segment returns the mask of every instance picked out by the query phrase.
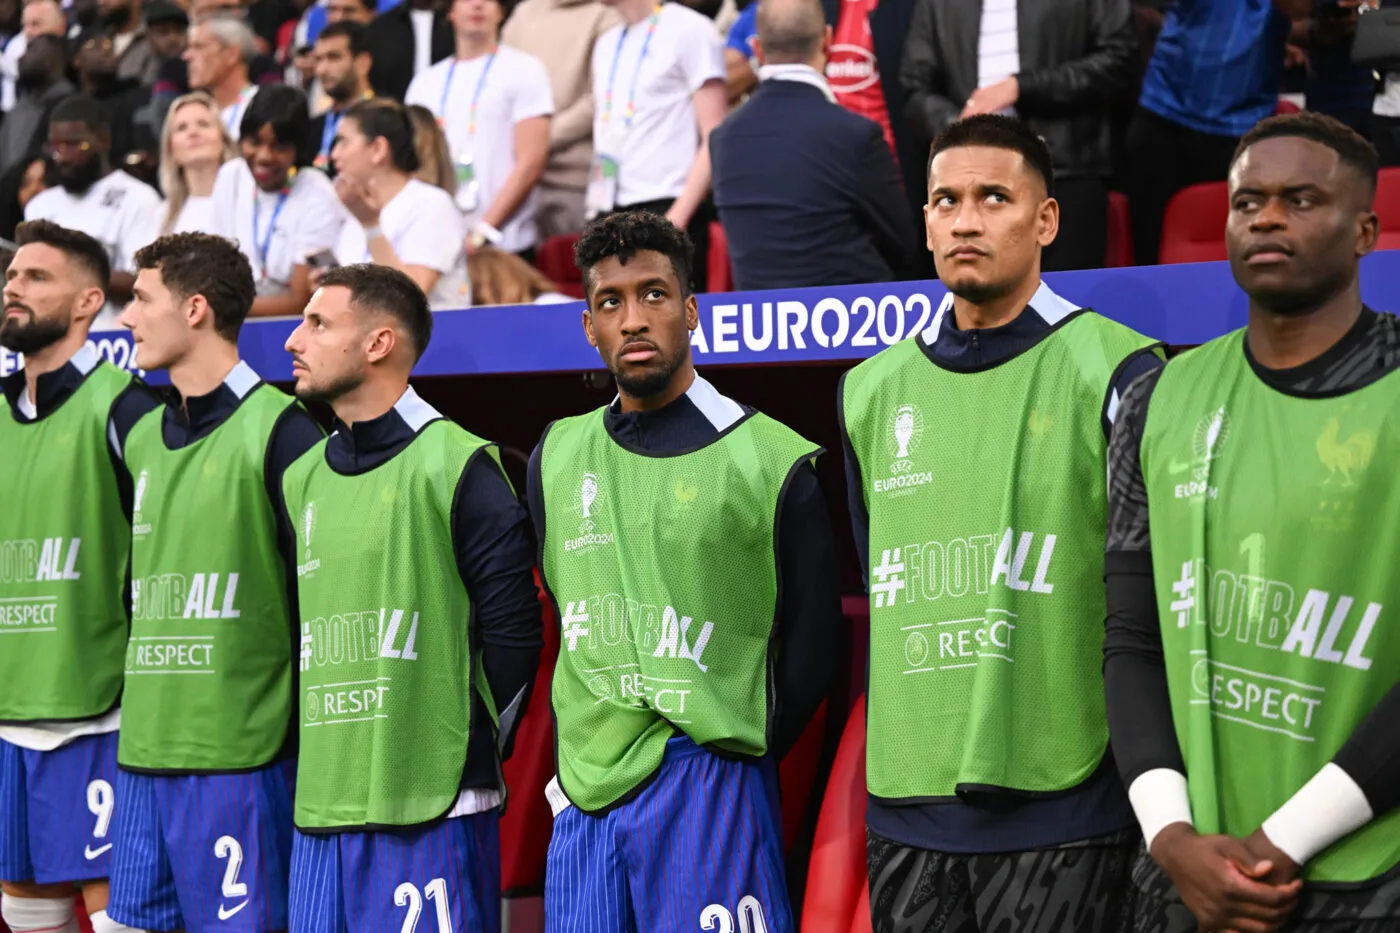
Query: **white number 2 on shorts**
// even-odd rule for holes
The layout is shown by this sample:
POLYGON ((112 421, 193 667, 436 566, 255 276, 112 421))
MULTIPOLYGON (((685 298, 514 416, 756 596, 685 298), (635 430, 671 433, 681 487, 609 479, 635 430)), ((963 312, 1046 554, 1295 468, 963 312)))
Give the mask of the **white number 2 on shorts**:
POLYGON ((453 929, 447 895, 446 881, 442 878, 436 878, 428 883, 421 894, 416 886, 409 882, 402 883, 395 890, 394 899, 397 906, 408 908, 400 933, 415 933, 421 915, 423 896, 434 903, 436 915, 438 933, 452 933, 453 929))
MULTIPOLYGON (((740 933, 768 933, 761 904, 753 895, 747 895, 740 900, 737 909, 738 924, 740 933)), ((702 911, 700 917, 700 926, 702 930, 718 933, 734 933, 734 917, 727 908, 719 904, 711 904, 702 911)))
POLYGON ((87 803, 89 810, 97 817, 92 836, 98 839, 106 838, 112 818, 114 803, 114 795, 112 785, 104 780, 98 779, 90 782, 87 788, 87 803))
POLYGON ((242 846, 233 836, 225 835, 216 840, 214 851, 217 858, 227 860, 222 886, 222 896, 228 900, 246 896, 248 892, 248 885, 239 881, 238 877, 244 858, 242 846))

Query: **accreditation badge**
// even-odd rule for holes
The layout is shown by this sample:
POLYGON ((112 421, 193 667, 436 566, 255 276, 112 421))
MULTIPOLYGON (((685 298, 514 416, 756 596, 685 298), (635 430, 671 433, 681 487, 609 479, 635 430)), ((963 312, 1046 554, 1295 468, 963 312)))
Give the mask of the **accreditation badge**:
POLYGON ((465 214, 474 214, 479 208, 479 183, 476 176, 473 158, 470 154, 458 153, 454 157, 454 169, 456 180, 456 188, 455 201, 460 210, 465 214))
POLYGON ((603 152, 596 152, 591 167, 585 201, 586 216, 591 219, 614 210, 617 206, 619 164, 616 158, 603 152))

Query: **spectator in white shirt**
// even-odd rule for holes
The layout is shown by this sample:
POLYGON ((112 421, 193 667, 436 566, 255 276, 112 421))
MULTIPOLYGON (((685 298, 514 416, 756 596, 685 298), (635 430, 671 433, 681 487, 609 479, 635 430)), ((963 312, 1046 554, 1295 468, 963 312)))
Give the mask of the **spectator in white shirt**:
POLYGON ((536 206, 535 187, 543 174, 549 151, 550 117, 554 111, 549 75, 540 60, 515 48, 499 46, 499 31, 504 15, 502 0, 454 0, 448 14, 455 36, 455 54, 413 78, 404 101, 428 108, 443 124, 458 179, 456 202, 466 215, 469 229, 468 251, 488 243, 515 253, 532 253, 537 237, 534 220, 536 206))
POLYGON ((448 193, 413 177, 421 164, 414 143, 414 128, 404 106, 391 100, 374 99, 351 106, 340 123, 332 154, 337 171, 334 188, 353 219, 345 223, 335 253, 340 264, 371 262, 394 267, 407 274, 424 291, 434 311, 470 307, 471 300, 465 253, 466 221, 448 193))
POLYGON ((256 39, 250 27, 240 18, 226 14, 214 14, 197 20, 190 28, 188 47, 183 56, 188 68, 189 87, 208 92, 219 105, 221 119, 230 135, 236 135, 241 125, 243 113, 257 89, 249 77, 248 65, 257 53, 256 39))
POLYGON ((162 212, 160 195, 151 187, 109 165, 110 131, 102 106, 89 95, 75 95, 60 102, 50 116, 48 138, 59 186, 40 193, 25 207, 25 220, 45 219, 94 236, 108 252, 112 273, 107 293, 109 304, 93 325, 95 331, 114 327, 122 304, 130 298, 135 276, 134 253, 157 237, 162 212))
POLYGON ((713 21, 678 2, 658 4, 653 0, 610 0, 624 22, 603 34, 595 44, 592 59, 592 77, 595 101, 594 157, 586 203, 590 217, 615 210, 642 210, 664 214, 673 224, 688 230, 695 246, 694 286, 701 292, 705 289, 711 211, 706 204, 710 183, 709 134, 727 114, 725 70, 720 39, 713 21))
POLYGON ((160 155, 160 185, 167 199, 159 233, 210 232, 214 229, 213 189, 220 166, 237 155, 233 141, 219 119, 217 104, 208 94, 196 91, 178 98, 173 102, 163 128, 160 155))
POLYGON ((17 99, 15 83, 17 78, 19 61, 26 50, 29 41, 40 35, 66 36, 68 26, 63 10, 57 0, 29 0, 25 3, 21 16, 21 32, 9 40, 0 56, 0 111, 8 113, 13 107, 17 99))
POLYGON ((250 316, 300 315, 313 291, 308 257, 335 247, 346 217, 329 179, 310 166, 315 152, 307 142, 310 119, 303 91, 283 84, 260 87, 243 116, 238 140, 242 158, 226 163, 219 171, 213 194, 215 226, 211 232, 236 239, 250 263, 258 288, 250 316))

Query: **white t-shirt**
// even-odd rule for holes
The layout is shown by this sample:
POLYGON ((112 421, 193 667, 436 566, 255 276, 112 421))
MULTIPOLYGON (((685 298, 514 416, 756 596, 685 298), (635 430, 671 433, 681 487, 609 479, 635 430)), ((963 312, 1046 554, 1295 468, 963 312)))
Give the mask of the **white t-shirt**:
MULTIPOLYGON (((158 237, 163 215, 161 197, 154 189, 121 170, 113 170, 81 195, 73 195, 60 186, 47 189, 34 197, 25 208, 25 220, 45 219, 88 234, 98 240, 106 249, 113 272, 135 273, 134 253, 158 237)), ((92 331, 119 329, 120 308, 109 301, 92 325, 92 331)))
MULTIPOLYGON (((400 192, 381 209, 379 225, 403 265, 419 265, 438 271, 441 275, 428 297, 432 310, 462 309, 470 306, 471 298, 464 245, 467 230, 465 221, 450 195, 441 189, 412 177, 400 192)), ((342 265, 372 261, 362 226, 351 217, 342 227, 335 254, 342 265)))
POLYGON ((16 83, 19 60, 27 49, 27 36, 22 31, 9 39, 0 55, 0 111, 9 112, 15 105, 17 98, 16 83))
MULTIPOLYGON (((213 233, 216 228, 213 195, 201 196, 188 196, 171 229, 171 233, 183 233, 190 232, 213 233)), ((161 216, 164 217, 164 209, 161 216)))
MULTIPOLYGON (((471 158, 478 186, 477 209, 467 217, 470 230, 504 186, 515 164, 514 125, 525 119, 553 115, 554 107, 549 75, 540 59, 516 49, 501 45, 494 55, 484 55, 470 60, 444 59, 413 79, 405 95, 405 103, 423 105, 445 122, 445 133, 454 159, 471 158), (475 132, 471 125, 471 108, 479 86, 475 132)), ((501 248, 515 253, 535 245, 537 237, 534 222, 537 194, 532 191, 512 218, 502 228, 501 248)))
POLYGON ((244 88, 239 97, 234 103, 220 110, 221 119, 233 140, 237 141, 240 137, 240 129, 243 115, 249 103, 257 91, 257 86, 251 84, 244 88))
POLYGON ((414 38, 414 72, 415 76, 428 69, 431 64, 431 45, 434 17, 433 10, 410 10, 410 17, 414 38))
POLYGON ((319 170, 310 167, 298 170, 284 201, 281 194, 264 192, 258 188, 244 159, 232 159, 220 167, 213 193, 213 233, 236 239, 251 265, 260 296, 288 293, 294 265, 303 263, 308 255, 323 249, 333 249, 347 216, 330 180, 319 170))
POLYGON ((700 145, 692 97, 707 81, 725 81, 722 44, 713 21, 678 2, 663 4, 644 59, 642 53, 649 31, 647 19, 626 28, 620 24, 605 32, 593 46, 591 70, 595 103, 593 131, 595 151, 611 156, 619 161, 617 200, 619 207, 679 196, 700 145), (629 130, 626 126, 626 111, 635 85, 635 111, 629 130), (604 103, 611 85, 612 105, 610 113, 604 103))

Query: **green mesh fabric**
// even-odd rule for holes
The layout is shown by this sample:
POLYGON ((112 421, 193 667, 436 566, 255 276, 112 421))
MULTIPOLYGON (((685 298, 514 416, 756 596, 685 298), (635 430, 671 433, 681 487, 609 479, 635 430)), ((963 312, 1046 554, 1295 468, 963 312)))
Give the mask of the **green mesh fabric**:
POLYGON ((544 441, 540 465, 546 515, 542 572, 560 613, 562 643, 551 692, 557 723, 560 782, 573 804, 593 813, 616 802, 650 776, 660 764, 667 739, 677 732, 736 754, 756 756, 766 752, 769 715, 769 651, 777 599, 774 534, 780 498, 794 467, 821 451, 779 423, 761 415, 750 416, 701 449, 669 456, 628 451, 607 436, 602 410, 554 423, 544 441))
POLYGON ((446 420, 429 423, 398 455, 366 473, 340 476, 326 464, 324 444, 307 452, 287 472, 283 480, 288 512, 298 529, 298 598, 301 617, 300 746, 294 822, 307 830, 418 824, 444 815, 457 797, 472 727, 472 690, 479 690, 492 708, 484 679, 473 678, 479 648, 471 642, 471 601, 457 567, 451 524, 454 494, 468 462, 483 450, 496 457, 496 449, 446 420))
POLYGON ((845 381, 842 414, 860 466, 870 523, 871 655, 869 681, 867 780, 871 794, 890 800, 951 797, 959 787, 985 786, 1048 793, 1077 785, 1097 767, 1108 743, 1101 674, 1104 609, 1102 574, 1106 511, 1105 480, 1106 444, 1100 419, 1111 376, 1124 358, 1152 342, 1091 312, 1082 312, 1021 356, 980 372, 950 372, 929 361, 916 340, 906 340, 854 368, 845 381))
POLYGON ((295 400, 265 384, 254 389, 227 420, 207 436, 180 450, 168 450, 161 436, 162 408, 151 411, 131 430, 124 454, 135 485, 132 555, 133 621, 128 649, 118 761, 128 768, 155 771, 229 771, 257 767, 272 761, 285 739, 291 708, 291 642, 286 569, 277 549, 275 516, 265 486, 264 467, 268 442, 277 420, 295 400))
MULTIPOLYGON (((1394 465, 1400 461, 1400 377, 1395 374, 1334 399, 1285 396, 1258 380, 1245 358, 1239 331, 1189 352, 1168 364, 1152 397, 1141 447, 1152 529, 1154 573, 1174 720, 1188 775, 1193 818, 1200 831, 1245 837, 1323 767, 1395 683, 1400 669, 1400 628, 1391 617, 1400 601, 1400 536, 1400 490, 1394 465)), ((1327 849, 1304 868, 1310 881, 1359 882, 1385 873, 1400 861, 1400 811, 1390 811, 1327 849)))
POLYGON ((128 631, 122 589, 130 543, 129 526, 120 502, 107 444, 107 423, 112 402, 132 382, 128 373, 101 362, 62 406, 38 422, 17 423, 7 403, 0 400, 0 442, 11 492, 0 511, 0 654, 0 721, 86 719, 111 709, 122 686, 122 659, 128 631))

